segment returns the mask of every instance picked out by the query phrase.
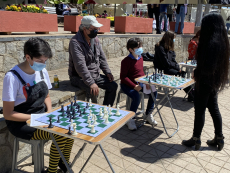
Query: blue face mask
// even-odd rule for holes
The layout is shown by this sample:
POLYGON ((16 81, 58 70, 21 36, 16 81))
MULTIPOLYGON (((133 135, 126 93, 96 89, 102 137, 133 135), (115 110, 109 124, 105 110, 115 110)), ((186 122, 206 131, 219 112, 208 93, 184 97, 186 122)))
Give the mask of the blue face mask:
POLYGON ((173 39, 173 42, 175 42, 175 39, 173 39))
POLYGON ((139 56, 143 53, 143 50, 141 46, 140 48, 136 49, 135 50, 135 54, 139 56))
POLYGON ((32 66, 29 64, 31 68, 35 71, 40 71, 46 67, 46 63, 39 63, 34 61, 32 66))

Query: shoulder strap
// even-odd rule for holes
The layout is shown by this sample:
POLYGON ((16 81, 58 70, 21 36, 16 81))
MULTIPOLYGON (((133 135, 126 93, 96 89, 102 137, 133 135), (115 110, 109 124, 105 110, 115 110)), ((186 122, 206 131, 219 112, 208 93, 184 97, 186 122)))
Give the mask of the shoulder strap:
POLYGON ((44 76, 42 70, 40 72, 41 79, 44 80, 44 76))
POLYGON ((18 78, 23 85, 26 86, 27 86, 26 82, 25 82, 16 70, 10 70, 10 72, 14 73, 18 78))

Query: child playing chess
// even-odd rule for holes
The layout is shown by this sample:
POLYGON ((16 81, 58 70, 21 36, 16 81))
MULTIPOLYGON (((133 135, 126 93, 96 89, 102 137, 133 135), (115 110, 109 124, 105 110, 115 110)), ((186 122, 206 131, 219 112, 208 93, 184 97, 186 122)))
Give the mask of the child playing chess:
MULTIPOLYGON (((49 96, 49 91, 52 87, 47 70, 45 69, 46 65, 46 61, 52 57, 52 52, 49 44, 45 41, 39 38, 31 38, 24 44, 24 57, 25 61, 15 66, 9 71, 5 75, 3 83, 3 92, 2 96, 3 104, 3 114, 6 121, 7 126, 10 132, 16 137, 28 140, 51 140, 50 134, 45 131, 28 126, 26 122, 28 120, 31 118, 31 114, 37 114, 52 111, 52 105, 51 100, 49 96)), ((44 172, 48 172, 57 173, 57 167, 59 166, 63 172, 67 172, 67 169, 62 160, 58 151, 53 142, 50 149, 50 155, 49 168, 44 172)), ((74 140, 66 137, 53 134, 54 137, 59 147, 62 151, 68 164, 74 140)))
MULTIPOLYGON (((122 90, 126 95, 132 99, 130 110, 136 113, 137 110, 141 100, 139 93, 141 91, 143 91, 143 84, 139 84, 134 79, 145 75, 143 69, 143 59, 141 55, 143 52, 142 45, 142 41, 138 38, 132 38, 128 40, 127 45, 127 49, 130 53, 127 57, 122 60, 121 64, 121 68, 120 75, 121 83, 120 85, 122 90)), ((151 124, 153 125, 157 125, 157 123, 154 119, 152 115, 153 114, 148 115, 152 111, 154 107, 154 103, 153 99, 149 93, 149 98, 147 108, 145 114, 145 116, 147 116, 147 121, 151 124)), ((127 125, 130 130, 134 130, 137 129, 134 118, 132 119, 127 122, 127 125)), ((154 86, 154 94, 155 98, 157 96, 157 92, 154 86)), ((147 85, 146 86, 146 87, 149 91, 150 87, 151 86, 147 85)), ((142 117, 145 119, 146 117, 142 117)))

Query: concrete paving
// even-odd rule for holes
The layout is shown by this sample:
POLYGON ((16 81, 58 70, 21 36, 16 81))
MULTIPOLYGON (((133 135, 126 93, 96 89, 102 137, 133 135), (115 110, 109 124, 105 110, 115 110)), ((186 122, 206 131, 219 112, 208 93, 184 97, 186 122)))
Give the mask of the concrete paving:
MULTIPOLYGON (((195 151, 194 148, 188 148, 180 144, 183 139, 188 139, 192 136, 194 116, 194 107, 193 103, 187 102, 182 99, 185 94, 183 91, 178 91, 171 101, 180 126, 180 128, 177 134, 171 138, 168 138, 163 128, 162 124, 158 115, 154 116, 158 123, 158 125, 153 128, 147 124, 136 131, 129 131, 126 126, 123 127, 102 144, 107 155, 116 173, 146 173, 150 172, 163 173, 191 173, 189 172, 201 173, 205 172, 210 173, 226 173, 230 172, 230 120, 229 116, 230 102, 230 90, 228 88, 219 94, 219 106, 223 121, 223 133, 225 137, 225 148, 221 151, 217 151, 217 148, 207 146, 206 140, 214 137, 214 129, 212 119, 207 109, 206 114, 206 120, 201 137, 202 145, 199 151, 195 151)), ((104 158, 100 149, 97 149, 95 154, 91 159, 83 172, 94 173, 111 172, 109 166, 104 158)), ((176 126, 168 104, 161 111, 167 127, 171 130, 168 132, 172 133, 176 126)), ((73 167, 73 172, 78 172, 94 147, 92 145, 88 145, 82 155, 73 167)), ((73 147, 71 158, 72 160, 74 155, 83 144, 82 142, 76 140, 73 147)), ((21 169, 31 172, 33 172, 33 166, 29 166, 21 169)), ((47 156, 45 159, 45 165, 48 166, 49 161, 47 156)), ((125 109, 125 101, 120 104, 122 109, 125 109)), ((50 145, 47 145, 45 149, 48 153, 50 145)), ((159 92, 158 99, 162 97, 163 93, 159 92)), ((145 107, 147 103, 147 97, 145 100, 145 107)))

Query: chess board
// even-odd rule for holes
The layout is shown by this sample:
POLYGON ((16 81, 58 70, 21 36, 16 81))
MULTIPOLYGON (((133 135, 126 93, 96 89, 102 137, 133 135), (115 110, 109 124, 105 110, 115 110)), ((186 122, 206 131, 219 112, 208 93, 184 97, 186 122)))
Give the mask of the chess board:
POLYGON ((139 79, 139 81, 145 81, 149 82, 149 78, 150 76, 150 80, 151 84, 158 84, 164 86, 168 86, 176 88, 180 88, 180 86, 184 85, 186 83, 191 81, 191 79, 177 77, 158 73, 159 74, 146 76, 144 77, 139 79), (162 81, 161 83, 161 79, 162 77, 162 81), (168 80, 170 81, 168 84, 168 80))
MULTIPOLYGON (((92 106, 88 108, 86 108, 86 102, 76 101, 76 102, 80 107, 80 111, 83 113, 79 117, 80 113, 77 113, 78 109, 74 106, 73 107, 76 111, 75 115, 75 119, 72 119, 73 123, 76 123, 76 131, 79 133, 94 137, 96 137, 113 125, 121 119, 130 113, 130 112, 122 110, 119 110, 120 114, 119 116, 115 115, 117 111, 117 109, 113 108, 111 108, 112 115, 109 115, 108 122, 110 123, 106 124, 105 121, 102 116, 99 115, 100 109, 101 108, 103 108, 103 114, 101 115, 104 115, 104 106, 96 105, 97 104, 92 104, 92 106), (91 113, 96 115, 97 117, 97 121, 96 119, 97 124, 94 126, 95 132, 96 133, 91 133, 91 127, 88 127, 88 123, 87 122, 90 111, 91 109, 91 113), (83 114, 84 110, 85 108, 85 114, 83 114)), ((64 108, 64 117, 62 111, 61 113, 61 108, 35 120, 48 124, 50 124, 49 117, 52 117, 52 124, 55 126, 69 130, 70 124, 71 124, 70 119, 66 113, 67 107, 66 105, 64 108), (58 117, 59 116, 60 123, 57 123, 58 117)), ((71 104, 67 106, 71 109, 71 104)), ((71 113, 69 114, 73 116, 71 111, 71 113)), ((71 130, 73 130, 73 127, 71 127, 71 130)), ((105 108, 108 110, 108 107, 105 108)), ((93 124, 93 123, 94 122, 90 123, 93 124)))
POLYGON ((194 60, 195 61, 192 60, 190 61, 186 62, 188 63, 184 62, 183 62, 179 64, 184 65, 196 67, 197 65, 196 61, 194 60))

